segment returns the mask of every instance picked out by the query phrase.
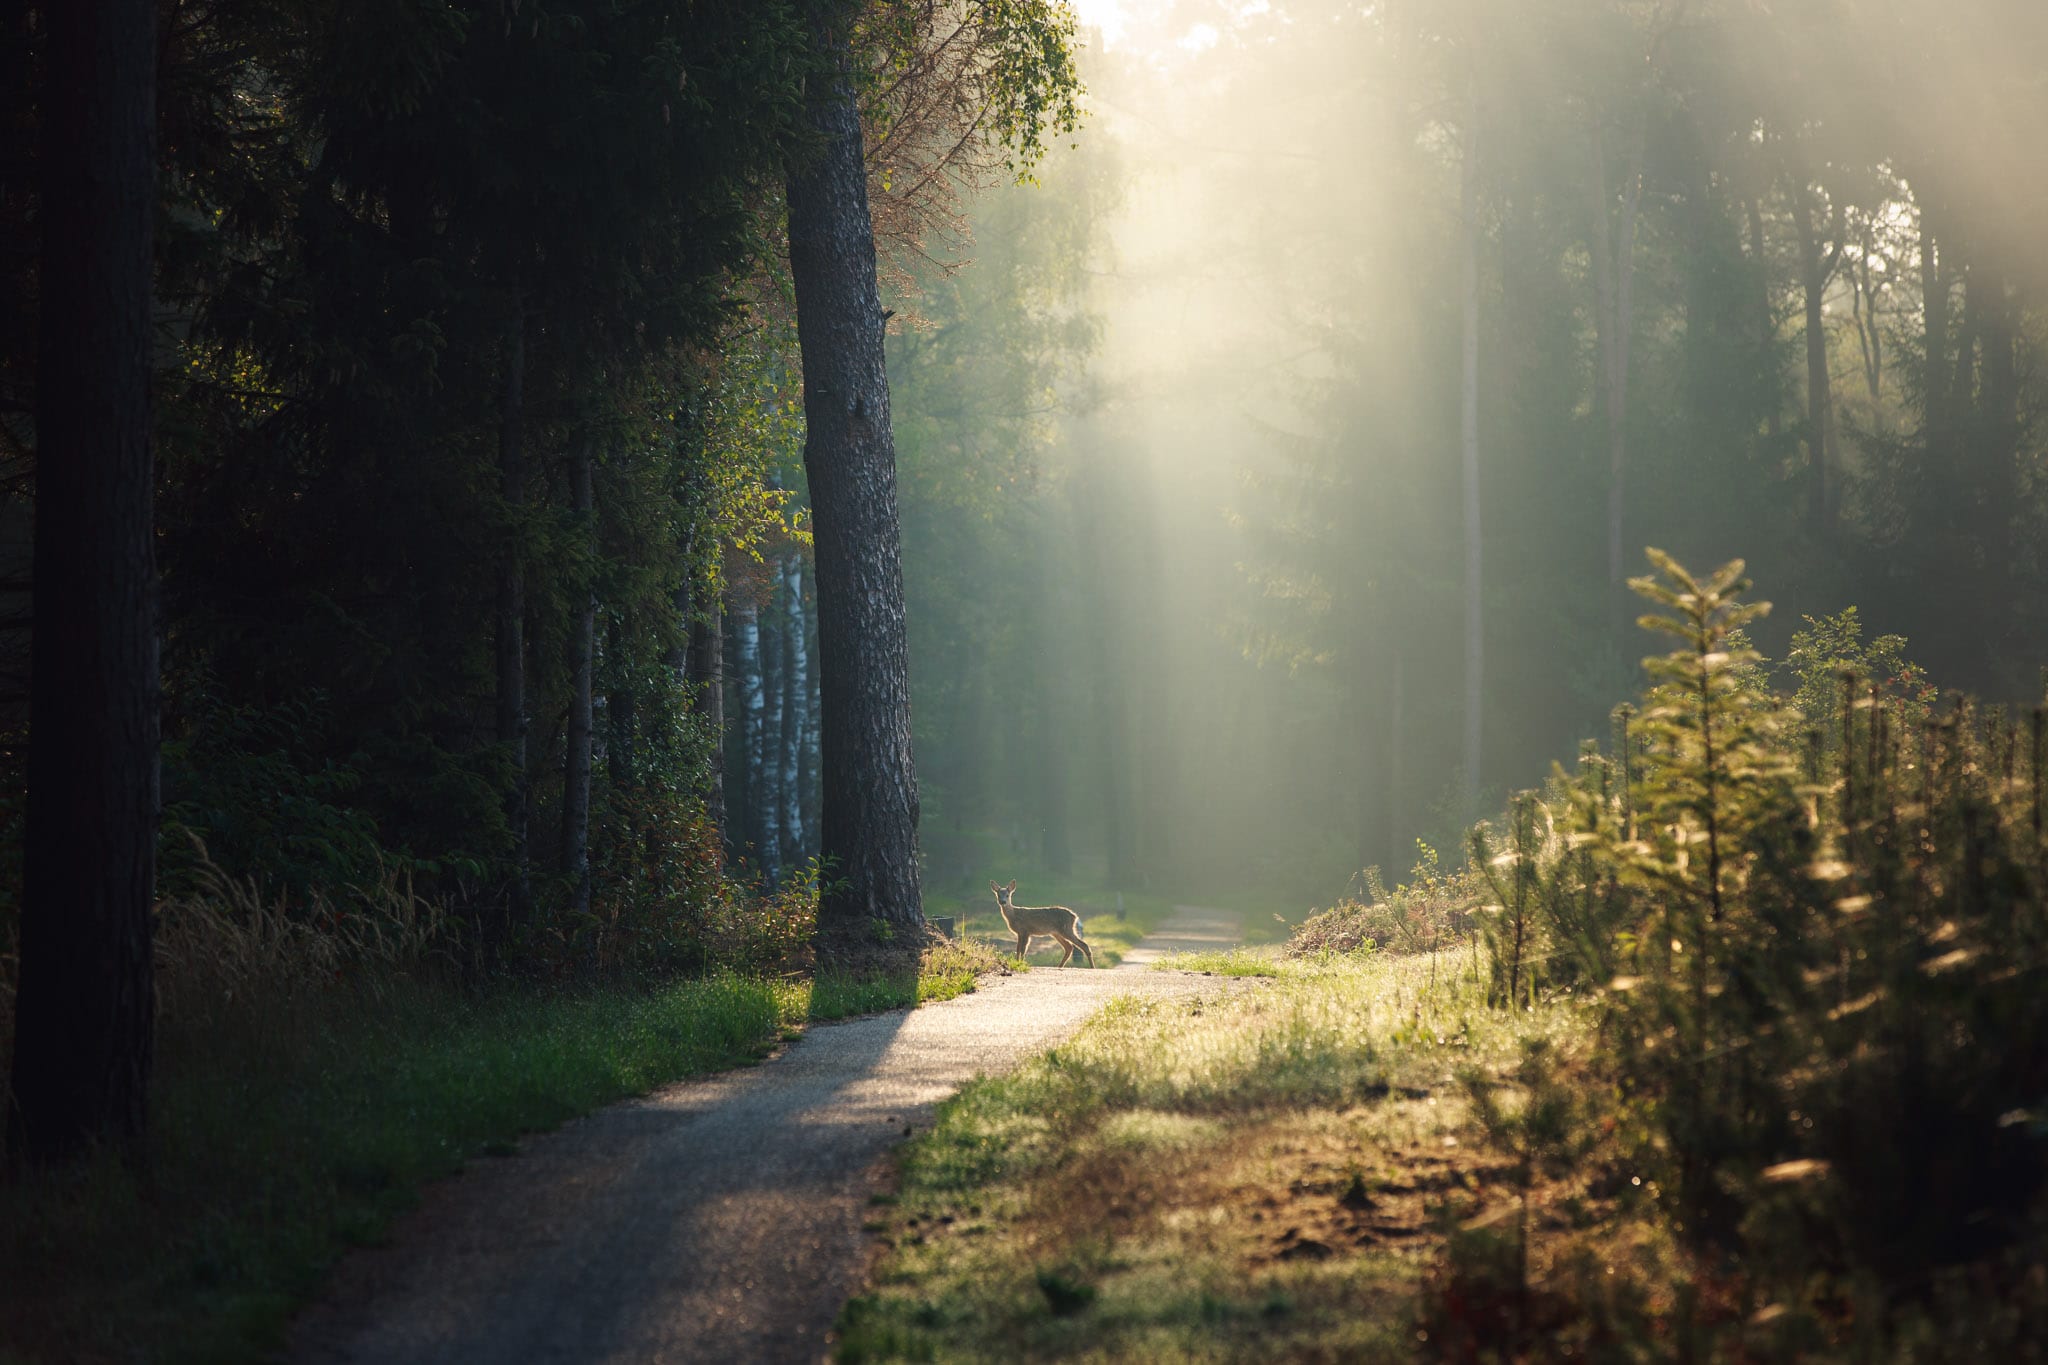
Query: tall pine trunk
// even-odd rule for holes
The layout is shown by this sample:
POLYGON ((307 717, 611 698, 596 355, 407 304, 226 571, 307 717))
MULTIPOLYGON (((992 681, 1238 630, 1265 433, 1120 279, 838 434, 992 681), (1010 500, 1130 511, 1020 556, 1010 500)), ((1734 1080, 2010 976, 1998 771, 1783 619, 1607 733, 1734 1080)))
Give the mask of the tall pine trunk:
POLYGON ((722 606, 715 598, 699 612, 693 612, 689 618, 685 676, 692 695, 691 708, 703 718, 705 731, 710 735, 709 766, 705 787, 706 813, 717 835, 721 851, 729 853, 734 840, 729 828, 725 792, 724 624, 722 606))
POLYGON ((31 721, 15 1043, 6 1126, 13 1157, 40 1164, 69 1158, 99 1139, 134 1145, 143 1137, 154 1049, 150 911, 154 891, 159 720, 150 389, 156 59, 151 0, 71 0, 43 8, 47 39, 41 156, 43 237, 40 277, 31 721))
POLYGON ((1627 455, 1626 430, 1632 320, 1632 292, 1638 212, 1643 181, 1643 138, 1639 128, 1631 141, 1624 164, 1620 214, 1617 222, 1609 184, 1605 132, 1596 119, 1590 131, 1591 210, 1589 241, 1595 289, 1595 317, 1599 363, 1596 383, 1606 421, 1609 471, 1607 530, 1611 610, 1617 635, 1623 624, 1627 609, 1625 539, 1627 455))
MULTIPOLYGON (((593 584, 583 581, 576 583, 568 645, 568 665, 571 693, 566 735, 560 866, 571 885, 572 909, 578 916, 588 912, 592 895, 588 837, 593 759, 593 673, 595 646, 596 598, 593 584)), ((573 508, 578 532, 589 550, 594 550, 594 455, 589 437, 580 442, 572 470, 573 508)))
MULTIPOLYGON (((783 843, 782 748, 786 706, 786 639, 780 625, 780 611, 774 606, 779 593, 772 597, 757 631, 761 702, 759 743, 750 750, 755 765, 749 779, 755 802, 756 854, 770 886, 780 883, 783 843)), ((779 573, 769 581, 774 588, 779 573)))
POLYGON ((779 623, 783 638, 783 698, 779 756, 781 767, 777 787, 781 801, 779 862, 785 867, 801 865, 807 854, 804 825, 802 756, 808 720, 809 666, 804 605, 802 559, 793 553, 784 564, 782 575, 783 610, 779 623))
POLYGON ((805 463, 814 514, 822 712, 822 849, 830 880, 820 902, 817 933, 820 965, 871 955, 911 957, 923 938, 917 843, 918 798, 912 756, 907 638, 884 331, 848 28, 837 5, 817 3, 810 8, 815 61, 807 92, 808 115, 821 143, 792 167, 788 179, 788 235, 802 362, 806 424, 805 463))
POLYGON ((1464 540, 1464 635, 1463 798, 1468 804, 1477 800, 1481 779, 1484 672, 1483 556, 1478 410, 1479 326, 1477 133, 1468 132, 1461 170, 1460 276, 1461 280, 1461 498, 1464 540))
POLYGON ((1824 312, 1825 292, 1843 253, 1840 208, 1835 209, 1832 251, 1824 252, 1814 214, 1813 192, 1802 170, 1794 166, 1791 187, 1793 214, 1801 255, 1805 350, 1807 375, 1808 521, 1813 532, 1824 535, 1832 531, 1839 505, 1838 462, 1824 312))
POLYGON ((758 607, 748 604, 737 606, 732 616, 735 679, 739 704, 739 778, 737 800, 740 820, 734 843, 750 850, 748 857, 757 870, 765 871, 767 855, 763 850, 762 777, 766 749, 764 731, 766 701, 762 678, 758 607))

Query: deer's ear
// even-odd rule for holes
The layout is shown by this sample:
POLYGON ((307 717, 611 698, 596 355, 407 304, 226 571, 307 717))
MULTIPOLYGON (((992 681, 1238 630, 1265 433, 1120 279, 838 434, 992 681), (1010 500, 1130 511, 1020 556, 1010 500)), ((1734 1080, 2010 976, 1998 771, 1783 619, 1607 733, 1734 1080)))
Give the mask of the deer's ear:
POLYGON ((995 881, 991 881, 989 884, 992 892, 1000 894, 1000 889, 995 881))
POLYGON ((1017 885, 1017 881, 1013 879, 1006 889, 1013 893, 1017 885))

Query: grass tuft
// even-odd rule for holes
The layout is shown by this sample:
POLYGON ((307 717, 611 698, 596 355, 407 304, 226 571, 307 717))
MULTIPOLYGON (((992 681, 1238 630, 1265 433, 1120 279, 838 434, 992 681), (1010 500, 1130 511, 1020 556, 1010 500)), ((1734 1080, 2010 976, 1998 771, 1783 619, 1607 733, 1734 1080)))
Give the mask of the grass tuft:
POLYGON ((1279 958, 1269 949, 1239 947, 1226 950, 1174 953, 1166 955, 1152 965, 1152 971, 1190 972, 1229 977, 1275 977, 1288 974, 1294 965, 1279 958))

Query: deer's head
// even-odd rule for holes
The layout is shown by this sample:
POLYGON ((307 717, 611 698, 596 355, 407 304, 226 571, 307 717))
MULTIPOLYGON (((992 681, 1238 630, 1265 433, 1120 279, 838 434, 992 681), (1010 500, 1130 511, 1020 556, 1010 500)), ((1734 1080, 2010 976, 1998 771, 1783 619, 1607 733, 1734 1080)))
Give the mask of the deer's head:
POLYGON ((989 886, 995 896, 1001 909, 1006 910, 1013 908, 1013 897, 1017 882, 1013 879, 1006 888, 992 881, 989 886))

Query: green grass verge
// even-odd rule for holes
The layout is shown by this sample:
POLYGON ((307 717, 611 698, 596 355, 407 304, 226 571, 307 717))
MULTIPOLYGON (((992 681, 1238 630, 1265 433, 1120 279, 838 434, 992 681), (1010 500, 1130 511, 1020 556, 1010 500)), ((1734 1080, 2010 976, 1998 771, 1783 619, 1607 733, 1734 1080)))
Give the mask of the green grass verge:
POLYGON ((971 941, 932 947, 924 953, 920 973, 864 976, 825 975, 808 984, 807 1017, 814 1021, 829 1021, 919 1004, 947 1001, 973 990, 981 975, 994 971, 1012 970, 1021 965, 971 941))
POLYGON ((1170 953, 1152 964, 1152 971, 1193 972, 1226 977, 1276 977, 1301 971, 1298 965, 1280 956, 1277 947, 1241 947, 1217 951, 1170 953))
POLYGON ((416 1202, 420 1187, 475 1158, 509 1154, 520 1137, 668 1082, 757 1061, 807 1022, 959 996, 993 957, 944 948, 930 953, 922 976, 893 980, 764 981, 723 975, 650 989, 502 990, 481 997, 402 982, 375 996, 274 1002, 235 1012, 201 1033, 169 1025, 160 1044, 148 1171, 138 1174, 109 1157, 59 1174, 0 1186, 0 1362, 127 1360, 227 1363, 271 1358, 292 1314, 346 1249, 381 1241, 392 1217, 416 1202))
POLYGON ((1516 1016, 1487 1009, 1460 956, 1399 959, 1369 955, 1295 964, 1264 986, 1191 1002, 1127 998, 1108 1005, 1072 1040, 1005 1077, 975 1082, 943 1107, 935 1129, 902 1149, 898 1199, 877 1212, 886 1250, 868 1292, 841 1315, 841 1358, 845 1360, 1412 1360, 1421 1248, 1442 1244, 1431 1200, 1475 1182, 1498 1179, 1472 1136, 1459 1073, 1512 1066, 1524 1038, 1574 1030, 1580 1017, 1564 1006, 1516 1016))

